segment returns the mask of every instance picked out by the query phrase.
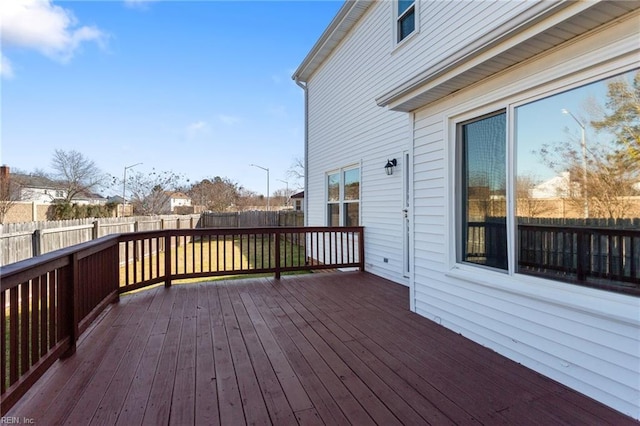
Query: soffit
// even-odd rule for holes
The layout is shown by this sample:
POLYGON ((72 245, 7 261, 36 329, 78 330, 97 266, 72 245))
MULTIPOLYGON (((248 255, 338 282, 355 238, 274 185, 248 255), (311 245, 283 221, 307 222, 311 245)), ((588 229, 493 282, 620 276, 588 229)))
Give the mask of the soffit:
POLYGON ((449 63, 438 65, 422 72, 376 99, 378 105, 387 107, 392 110, 408 112, 417 109, 513 66, 620 17, 640 8, 640 1, 621 1, 557 3, 537 13, 533 12, 528 20, 513 26, 510 30, 491 40, 485 40, 481 46, 468 46, 466 51, 458 52, 449 63))

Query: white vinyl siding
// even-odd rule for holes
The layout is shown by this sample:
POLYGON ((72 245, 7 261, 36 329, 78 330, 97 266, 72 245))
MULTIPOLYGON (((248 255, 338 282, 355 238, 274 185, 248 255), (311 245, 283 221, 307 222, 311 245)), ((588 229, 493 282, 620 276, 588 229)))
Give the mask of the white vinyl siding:
MULTIPOLYGON (((393 2, 375 2, 308 80, 309 126, 307 199, 309 226, 324 225, 326 206, 326 172, 360 160, 361 194, 361 223, 365 228, 365 258, 367 271, 413 287, 411 305, 416 312, 506 356, 633 417, 640 418, 640 342, 640 299, 554 281, 490 271, 478 272, 478 267, 457 264, 455 256, 454 150, 455 123, 505 108, 511 104, 580 85, 596 78, 595 72, 608 62, 607 68, 630 68, 630 62, 638 62, 637 20, 617 20, 610 30, 598 30, 589 39, 569 41, 559 49, 545 53, 408 114, 377 107, 375 100, 425 70, 436 69, 457 53, 535 7, 559 4, 555 2, 440 2, 421 2, 419 10, 420 31, 408 43, 394 44, 393 2), (404 150, 412 153, 413 271, 409 280, 404 279, 402 260, 404 150), (384 166, 391 157, 399 160, 392 176, 385 175, 384 166)), ((585 2, 571 2, 567 8, 587 7, 585 2)), ((543 41, 551 47, 554 39, 552 35, 543 41)))
POLYGON ((365 253, 368 270, 406 285, 407 281, 402 275, 402 174, 405 166, 401 160, 403 151, 410 147, 410 124, 407 114, 387 111, 376 106, 373 99, 384 90, 386 81, 376 70, 378 64, 390 61, 388 37, 392 30, 389 24, 390 5, 380 4, 371 7, 363 18, 363 31, 354 32, 347 37, 329 61, 324 64, 308 82, 309 110, 308 189, 305 193, 308 209, 308 225, 314 226, 326 224, 326 192, 325 183, 327 172, 349 164, 360 163, 360 225, 366 226, 365 253), (392 176, 387 176, 384 169, 387 159, 395 158, 399 161, 392 176), (387 28, 386 32, 376 31, 383 25, 387 28))
POLYGON ((640 384, 640 298, 515 274, 511 275, 457 263, 455 253, 455 141, 456 123, 532 98, 561 91, 603 77, 587 67, 600 65, 600 72, 609 76, 638 65, 638 60, 628 51, 638 19, 626 21, 614 30, 602 32, 514 69, 416 112, 414 128, 414 183, 415 311, 510 358, 634 417, 639 417, 640 384))

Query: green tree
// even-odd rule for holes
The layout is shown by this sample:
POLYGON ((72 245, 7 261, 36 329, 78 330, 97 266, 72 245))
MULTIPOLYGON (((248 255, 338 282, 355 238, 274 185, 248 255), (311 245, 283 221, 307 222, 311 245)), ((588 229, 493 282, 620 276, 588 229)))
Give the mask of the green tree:
POLYGON ((632 160, 640 163, 640 71, 635 73, 632 82, 624 78, 615 79, 607 84, 607 93, 606 110, 599 119, 593 119, 590 123, 593 128, 599 131, 604 130, 614 134, 617 138, 616 142, 623 147, 632 160))
POLYGON ((182 187, 182 177, 174 172, 168 171, 156 171, 154 168, 151 173, 146 173, 138 172, 129 176, 128 175, 126 189, 131 192, 130 200, 133 206, 134 214, 149 215, 161 214, 169 212, 171 195, 182 187))

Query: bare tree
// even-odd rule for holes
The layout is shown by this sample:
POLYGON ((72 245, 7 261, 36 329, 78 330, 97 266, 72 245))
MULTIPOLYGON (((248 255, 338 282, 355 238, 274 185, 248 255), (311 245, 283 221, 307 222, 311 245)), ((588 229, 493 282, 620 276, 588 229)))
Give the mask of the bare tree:
POLYGON ((239 188, 238 184, 227 178, 217 176, 211 179, 205 179, 198 183, 192 186, 188 193, 197 204, 205 206, 209 210, 219 212, 227 211, 236 205, 239 197, 239 188))
POLYGON ((138 172, 128 176, 126 188, 131 192, 130 199, 134 209, 134 213, 144 215, 162 214, 168 210, 172 193, 181 188, 182 178, 181 176, 169 171, 158 172, 154 169, 151 173, 144 173, 138 172))
POLYGON ((286 173, 288 177, 293 179, 296 184, 298 188, 304 186, 300 184, 300 181, 304 181, 305 174, 305 170, 304 161, 301 157, 295 157, 291 165, 286 173))
POLYGON ((3 166, 2 173, 0 173, 0 223, 4 224, 5 219, 8 212, 15 204, 18 201, 20 201, 20 185, 10 176, 8 167, 3 166))
POLYGON ((607 96, 604 105, 599 105, 595 99, 587 99, 589 120, 578 120, 585 129, 588 122, 597 132, 597 141, 593 138, 587 147, 584 139, 569 135, 566 140, 543 146, 538 152, 544 163, 558 173, 569 172, 570 182, 566 192, 569 196, 569 201, 578 212, 584 205, 589 217, 615 218, 624 218, 629 214, 631 202, 629 197, 638 194, 636 187, 640 179, 640 73, 636 73, 632 84, 624 79, 615 79, 607 84, 607 96))
POLYGON ((539 198, 534 198, 533 191, 540 182, 540 181, 533 176, 527 175, 521 175, 517 177, 516 186, 517 210, 517 215, 533 218, 542 216, 546 213, 552 211, 548 202, 539 198))
POLYGON ((74 150, 68 151, 56 149, 51 162, 51 167, 54 171, 53 176, 63 187, 64 193, 63 203, 70 203, 78 194, 91 192, 101 185, 103 181, 103 174, 93 161, 89 159, 79 152, 74 150))
POLYGON ((265 204, 265 200, 264 196, 260 195, 253 191, 240 187, 239 190, 239 195, 238 199, 236 203, 236 207, 237 211, 244 211, 249 209, 252 207, 265 204))

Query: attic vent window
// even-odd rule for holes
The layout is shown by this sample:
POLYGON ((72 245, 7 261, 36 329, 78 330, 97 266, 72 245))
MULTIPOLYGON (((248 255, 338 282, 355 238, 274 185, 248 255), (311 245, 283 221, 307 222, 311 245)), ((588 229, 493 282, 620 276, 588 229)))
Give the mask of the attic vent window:
POLYGON ((397 42, 399 42, 415 31, 415 9, 415 1, 407 0, 398 0, 397 3, 398 7, 397 20, 397 42))

